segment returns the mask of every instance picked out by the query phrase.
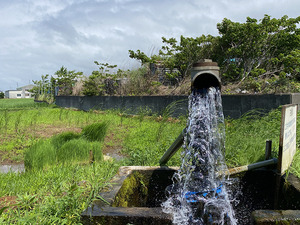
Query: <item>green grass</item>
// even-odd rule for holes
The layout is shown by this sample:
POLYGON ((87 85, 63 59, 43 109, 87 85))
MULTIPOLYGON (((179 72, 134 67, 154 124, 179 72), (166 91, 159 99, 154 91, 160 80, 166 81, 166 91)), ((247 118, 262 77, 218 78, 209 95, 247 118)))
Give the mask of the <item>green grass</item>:
POLYGON ((33 102, 35 100, 31 98, 27 99, 24 98, 20 99, 0 99, 0 110, 7 109, 19 109, 30 108, 34 108, 39 107, 37 108, 44 107, 48 107, 48 104, 42 103, 42 104, 33 102))
POLYGON ((100 123, 95 123, 85 126, 82 130, 81 134, 73 132, 65 132, 52 137, 52 138, 44 140, 40 140, 32 146, 25 151, 24 161, 26 170, 38 169, 42 169, 46 166, 58 164, 66 164, 76 162, 81 162, 98 161, 103 159, 102 152, 101 148, 102 148, 101 142, 103 142, 107 132, 108 124, 104 122, 100 123))
POLYGON ((0 224, 6 224, 80 224, 80 213, 89 206, 90 202, 94 199, 101 198, 98 194, 100 190, 108 185, 111 178, 116 172, 119 166, 117 163, 104 162, 98 163, 97 162, 91 165, 79 166, 80 165, 55 166, 50 169, 18 174, 11 173, 7 174, 0 174, 0 196, 17 196, 16 202, 13 207, 9 207, 0 217, 0 224))
POLYGON ((107 122, 104 122, 100 123, 94 123, 86 126, 82 129, 82 133, 83 137, 87 139, 89 141, 104 141, 105 136, 107 132, 108 127, 108 123, 107 122))
POLYGON ((53 147, 57 149, 61 147, 62 145, 71 140, 75 139, 79 139, 81 136, 81 134, 79 133, 77 133, 69 131, 70 132, 64 132, 54 136, 51 139, 51 145, 53 145, 53 147))
MULTIPOLYGON (((176 119, 169 119, 167 114, 162 117, 148 116, 143 112, 137 116, 129 116, 124 113, 116 112, 86 112, 49 107, 26 106, 22 109, 15 107, 17 103, 6 102, 6 109, 0 110, 0 155, 2 159, 6 157, 18 161, 23 161, 25 152, 25 163, 33 169, 21 174, 0 174, 0 197, 15 196, 17 201, 14 207, 10 207, 0 214, 0 224, 80 224, 80 214, 90 203, 94 198, 100 198, 97 193, 104 187, 108 185, 110 179, 121 165, 158 165, 160 158, 186 126, 186 118, 176 119), (120 149, 127 159, 118 162, 110 162, 102 161, 102 151, 106 149, 120 149), (95 163, 79 163, 88 160, 90 151, 94 152, 95 163)), ((263 160, 265 147, 265 141, 269 139, 273 140, 272 155, 277 158, 279 138, 281 113, 279 108, 261 117, 250 113, 237 120, 226 119, 226 163, 231 167, 244 165, 263 160)), ((300 154, 298 149, 290 171, 300 178, 300 154)), ((180 166, 180 150, 168 163, 169 166, 180 166)), ((300 130, 300 120, 298 120, 298 134, 300 130)), ((299 147, 300 139, 297 137, 297 147, 299 147)), ((0 209, 7 203, 0 203, 0 209)))
MULTIPOLYGON (((279 145, 280 126, 281 116, 281 111, 277 109, 261 117, 259 111, 255 110, 243 116, 242 118, 234 120, 226 120, 226 161, 228 166, 232 167, 236 166, 247 165, 259 161, 264 160, 266 140, 272 140, 272 153, 273 157, 277 157, 279 145)), ((297 127, 300 129, 300 126, 297 127)))

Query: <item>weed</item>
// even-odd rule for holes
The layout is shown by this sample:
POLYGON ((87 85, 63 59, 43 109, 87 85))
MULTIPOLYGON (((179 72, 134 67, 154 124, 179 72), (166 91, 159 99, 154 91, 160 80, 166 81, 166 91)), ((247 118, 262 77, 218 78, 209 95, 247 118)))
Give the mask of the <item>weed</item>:
POLYGON ((24 160, 25 168, 28 170, 37 169, 41 169, 47 165, 50 165, 55 164, 56 160, 56 150, 54 146, 52 145, 50 140, 39 140, 38 142, 25 151, 24 156, 24 160))
POLYGON ((246 114, 242 118, 234 120, 227 119, 226 124, 226 158, 228 166, 236 166, 247 165, 264 159, 265 145, 265 141, 269 139, 273 141, 273 156, 278 150, 280 130, 280 123, 281 117, 280 110, 274 110, 267 114, 266 113, 262 114, 262 111, 256 110, 246 114))
POLYGON ((103 156, 102 157, 101 144, 98 142, 90 142, 85 139, 79 138, 81 139, 74 139, 69 141, 64 144, 58 149, 56 154, 57 160, 57 162, 62 163, 68 163, 76 161, 89 161, 90 157, 90 152, 91 150, 93 154, 93 158, 96 160, 102 160, 103 156))
POLYGON ((92 141, 103 141, 105 136, 107 132, 108 127, 108 123, 107 122, 104 122, 100 123, 95 123, 88 125, 82 129, 82 136, 86 138, 87 140, 92 141))
POLYGON ((17 205, 19 205, 20 209, 29 210, 33 209, 35 204, 36 203, 38 199, 37 200, 36 195, 31 195, 27 193, 25 193, 21 195, 16 196, 18 197, 16 201, 17 201, 17 205))
POLYGON ((17 115, 17 118, 15 120, 15 132, 18 133, 19 131, 19 127, 21 122, 22 112, 21 110, 17 115))
POLYGON ((4 113, 4 125, 5 135, 7 133, 9 121, 10 116, 9 115, 7 110, 5 110, 4 113))
POLYGON ((92 166, 88 165, 70 165, 66 167, 60 166, 54 166, 46 170, 36 171, 32 171, 20 174, 8 173, 10 174, 0 174, 0 196, 12 195, 13 196, 18 196, 16 207, 0 208, 0 220, 1 224, 80 224, 80 215, 82 211, 88 207, 93 199, 97 196, 101 188, 108 186, 108 182, 115 173, 119 166, 119 164, 107 162, 103 162, 99 163, 95 162, 92 166), (90 193, 95 193, 95 195, 90 195, 90 193))
POLYGON ((57 149, 61 147, 64 143, 73 139, 77 139, 81 137, 81 134, 73 132, 69 131, 71 132, 64 132, 54 136, 51 139, 51 144, 57 149))

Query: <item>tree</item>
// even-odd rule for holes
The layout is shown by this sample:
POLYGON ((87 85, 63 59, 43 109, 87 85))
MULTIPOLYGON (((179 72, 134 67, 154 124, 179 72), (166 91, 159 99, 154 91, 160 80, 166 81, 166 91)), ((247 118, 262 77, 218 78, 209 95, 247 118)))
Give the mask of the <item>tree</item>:
MULTIPOLYGON (((110 72, 110 69, 111 70, 117 67, 117 65, 111 65, 107 63, 99 63, 98 61, 94 61, 94 62, 98 67, 99 65, 98 70, 92 72, 92 74, 84 81, 83 88, 83 94, 89 96, 94 96, 108 94, 114 94, 115 90, 116 82, 116 77, 118 73, 116 74, 110 72)), ((118 72, 120 71, 119 69, 118 72)))
POLYGON ((221 69, 222 81, 237 82, 241 83, 248 78, 267 78, 284 72, 290 76, 290 79, 300 79, 299 71, 300 29, 297 25, 300 20, 300 16, 296 18, 288 18, 286 15, 279 19, 272 18, 268 15, 264 15, 264 17, 260 20, 248 17, 245 23, 233 22, 225 17, 222 22, 217 24, 219 36, 204 35, 195 38, 181 36, 179 41, 174 38, 168 38, 162 37, 163 46, 158 54, 150 57, 139 50, 135 52, 129 49, 129 56, 140 61, 143 64, 150 62, 155 62, 155 58, 161 60, 165 68, 169 68, 172 72, 168 75, 173 78, 179 75, 185 77, 187 77, 194 62, 204 58, 210 58, 218 63, 221 69), (173 72, 175 68, 179 70, 179 74, 173 72))
POLYGON ((214 47, 215 37, 209 35, 207 36, 203 35, 195 38, 181 36, 179 42, 174 38, 168 38, 162 37, 163 47, 159 50, 159 54, 148 57, 145 53, 138 50, 135 52, 129 49, 129 57, 135 59, 139 60, 143 65, 147 63, 155 63, 161 61, 164 67, 169 69, 170 73, 165 74, 170 78, 177 78, 180 76, 185 77, 188 75, 189 71, 194 63, 203 58, 207 58, 211 56, 214 47), (178 74, 177 69, 179 72, 178 74))
POLYGON ((242 81, 248 77, 253 71, 253 74, 262 76, 276 73, 281 71, 284 64, 280 60, 283 56, 287 56, 292 51, 300 48, 300 31, 297 25, 300 21, 300 17, 289 19, 286 15, 279 19, 272 18, 266 14, 259 22, 255 19, 247 17, 246 23, 233 22, 225 18, 222 22, 217 25, 220 35, 214 57, 217 61, 222 70, 224 77, 233 81, 238 80, 242 81))
POLYGON ((150 63, 152 61, 151 57, 148 57, 145 53, 140 51, 141 50, 137 50, 135 53, 133 50, 129 50, 129 57, 135 59, 136 59, 141 62, 142 66, 143 65, 147 63, 150 63))
POLYGON ((55 82, 52 78, 52 83, 54 83, 59 86, 59 95, 71 95, 72 93, 72 89, 74 84, 76 83, 77 79, 81 77, 83 73, 81 72, 75 72, 75 70, 71 71, 69 71, 63 66, 59 69, 61 70, 56 71, 55 74, 57 77, 56 79, 55 77, 55 82))
POLYGON ((0 99, 2 99, 6 96, 5 95, 4 93, 0 91, 0 99))
POLYGON ((215 37, 208 35, 204 35, 195 38, 191 37, 187 37, 181 36, 179 44, 176 39, 172 38, 168 39, 162 36, 162 41, 164 44, 158 54, 163 57, 165 66, 171 69, 171 72, 175 68, 177 68, 182 76, 185 77, 188 75, 191 68, 193 64, 201 59, 206 58, 210 58, 214 47, 215 37))

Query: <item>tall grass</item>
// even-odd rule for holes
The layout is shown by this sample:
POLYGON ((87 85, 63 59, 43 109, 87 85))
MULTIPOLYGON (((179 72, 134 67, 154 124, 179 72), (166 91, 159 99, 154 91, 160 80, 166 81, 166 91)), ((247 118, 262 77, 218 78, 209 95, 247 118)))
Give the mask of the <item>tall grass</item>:
MULTIPOLYGON (((149 119, 145 119, 141 126, 136 127, 133 131, 128 134, 124 142, 124 151, 129 157, 129 165, 159 165, 159 161, 163 154, 168 149, 185 127, 185 121, 165 122, 162 130, 161 127, 161 122, 149 119)), ((172 157, 168 164, 169 165, 180 165, 180 151, 174 156, 172 157)))
MULTIPOLYGON (((95 162, 94 164, 85 166, 72 164, 67 166, 54 166, 46 170, 35 171, 18 174, 13 173, 5 174, 0 174, 0 196, 16 196, 16 202, 11 206, 7 208, 5 212, 0 215, 0 224, 80 224, 80 213, 87 208, 94 199, 100 198, 99 193, 101 189, 109 185, 109 181, 116 172, 120 165, 114 162, 103 162, 99 163, 95 162)), ((10 204, 1 202, 0 207, 4 204, 8 205, 10 204)))
POLYGON ((262 116, 258 110, 250 112, 239 119, 226 121, 226 158, 228 166, 234 166, 247 165, 264 159, 265 150, 265 146, 266 140, 272 140, 272 147, 273 157, 277 157, 279 142, 280 129, 281 113, 279 109, 270 112, 270 113, 263 115, 262 116))
POLYGON ((108 123, 107 122, 104 122, 100 123, 95 123, 88 125, 82 129, 82 133, 83 137, 87 139, 89 141, 104 141, 104 138, 107 132, 108 127, 108 123))
POLYGON ((47 165, 51 165, 55 164, 56 160, 56 150, 54 146, 52 145, 50 140, 39 140, 38 142, 31 147, 26 151, 25 152, 24 160, 25 166, 27 170, 36 169, 41 169, 45 166, 47 165))
POLYGON ((74 161, 84 161, 95 160, 99 161, 103 159, 101 148, 102 147, 100 143, 98 142, 91 142, 86 140, 86 139, 81 138, 79 139, 74 139, 67 142, 63 145, 57 150, 57 162, 66 163, 74 161), (93 155, 92 154, 93 159, 89 159, 91 151, 93 155))
POLYGON ((77 162, 99 161, 103 159, 102 152, 101 147, 102 149, 101 141, 102 143, 107 132, 107 123, 102 123, 97 123, 89 125, 84 127, 81 134, 72 132, 65 132, 58 135, 52 137, 51 139, 41 140, 25 151, 24 161, 26 169, 30 170, 35 169, 41 169, 46 166, 58 164, 67 164, 77 162))

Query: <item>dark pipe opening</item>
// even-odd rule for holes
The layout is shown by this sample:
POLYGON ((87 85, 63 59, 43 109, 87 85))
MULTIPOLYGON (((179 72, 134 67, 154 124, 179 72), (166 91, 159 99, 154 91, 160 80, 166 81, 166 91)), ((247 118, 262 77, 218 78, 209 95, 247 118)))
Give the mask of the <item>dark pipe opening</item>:
POLYGON ((200 89, 212 87, 219 87, 220 89, 221 85, 220 82, 215 75, 207 73, 202 74, 198 75, 192 84, 192 89, 200 89))

